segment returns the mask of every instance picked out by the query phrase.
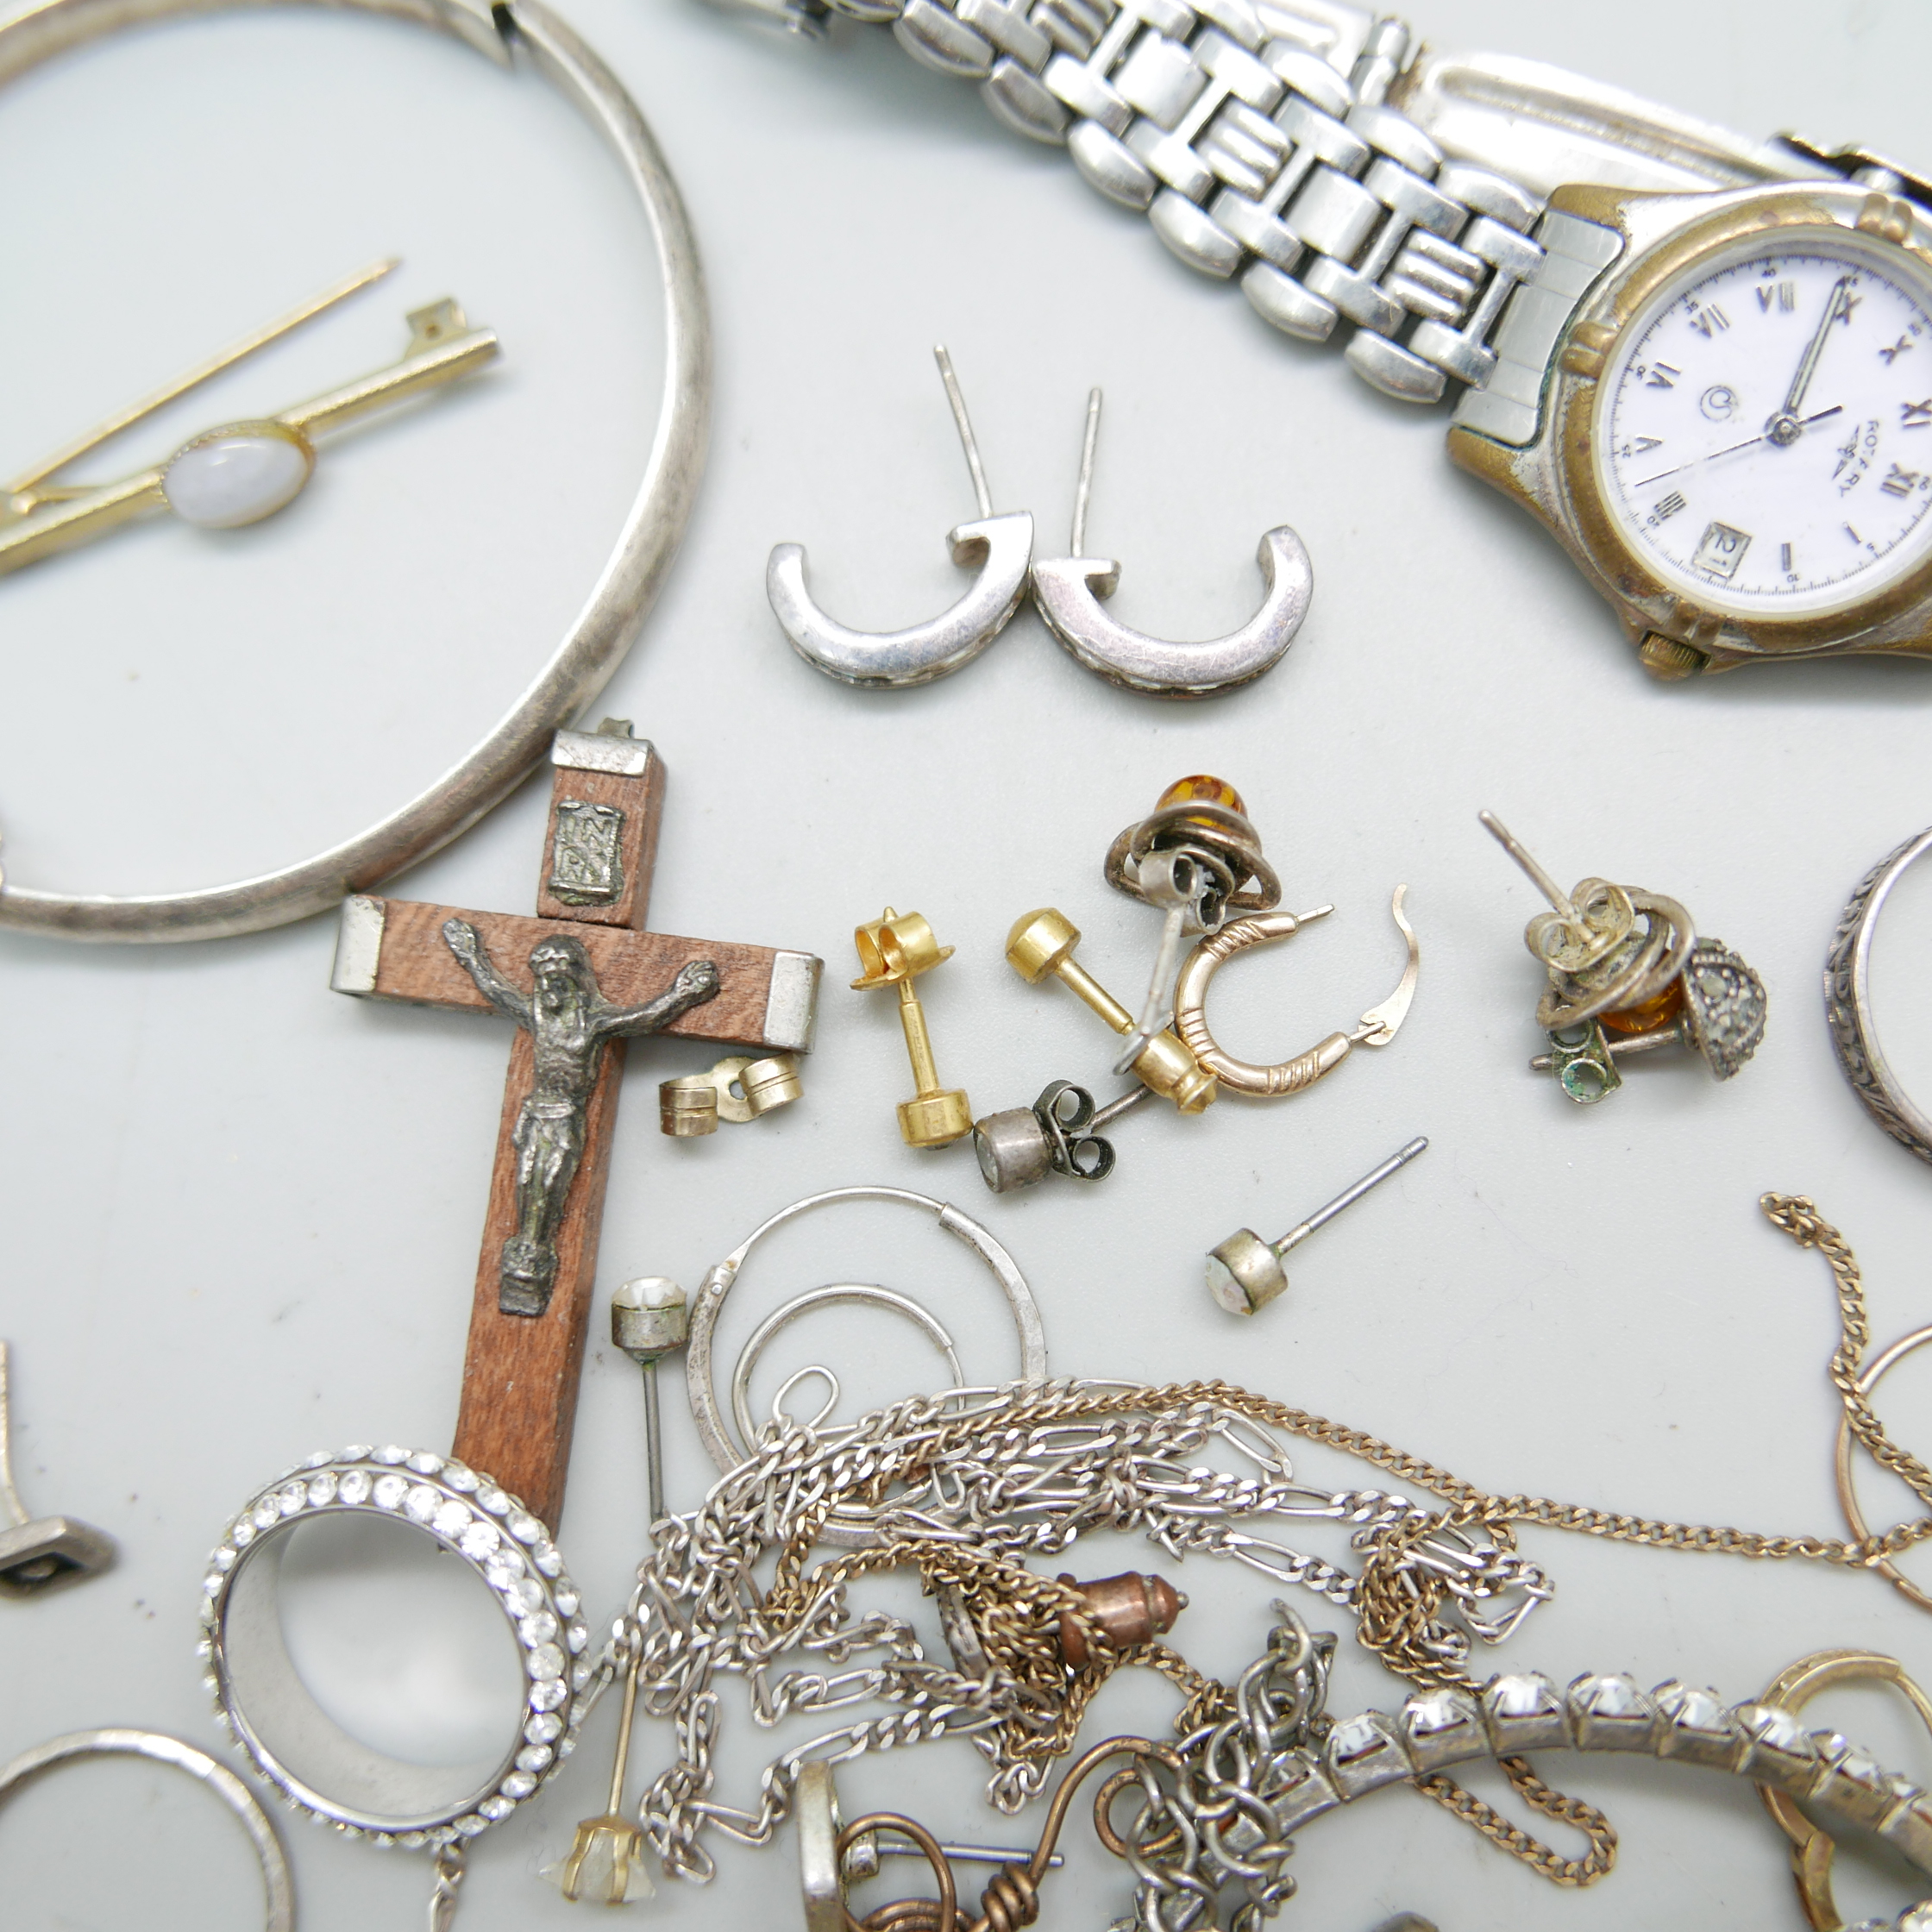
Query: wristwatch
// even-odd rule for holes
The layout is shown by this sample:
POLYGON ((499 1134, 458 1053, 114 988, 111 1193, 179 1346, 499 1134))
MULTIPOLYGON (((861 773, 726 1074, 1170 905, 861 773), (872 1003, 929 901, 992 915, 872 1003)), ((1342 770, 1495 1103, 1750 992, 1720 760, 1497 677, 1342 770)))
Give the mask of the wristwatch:
POLYGON ((1932 181, 1862 147, 1827 150, 1795 135, 1756 142, 1541 62, 1420 48, 1405 22, 1325 0, 715 0, 712 3, 811 35, 836 14, 886 25, 923 64, 975 81, 995 116, 1024 135, 1065 147, 1084 179, 1110 200, 1145 212, 1165 246, 1202 274, 1237 282, 1254 309, 1286 334, 1316 342, 1346 331, 1347 365, 1383 394, 1427 405, 1454 392, 1450 455, 1544 522, 1616 612, 1648 672, 1672 681, 1762 659, 1932 649, 1932 181))

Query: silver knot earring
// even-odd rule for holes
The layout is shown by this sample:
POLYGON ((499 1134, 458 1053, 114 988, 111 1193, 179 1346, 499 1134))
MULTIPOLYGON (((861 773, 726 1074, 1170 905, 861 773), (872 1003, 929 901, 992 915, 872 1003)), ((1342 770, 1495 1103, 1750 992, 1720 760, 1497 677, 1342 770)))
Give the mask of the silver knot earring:
POLYGON ((1701 1056, 1716 1080, 1729 1080, 1750 1059, 1763 1038, 1767 1005, 1764 982, 1742 958, 1716 938, 1698 936, 1685 908, 1674 900, 1596 878, 1584 879, 1567 895, 1491 812, 1484 811, 1478 818, 1549 900, 1552 910, 1534 915, 1525 930, 1525 944, 1547 971, 1549 983, 1535 1013, 1551 1049, 1531 1061, 1532 1070, 1553 1072, 1571 1101, 1592 1105, 1621 1085, 1620 1060, 1660 1048, 1683 1046, 1701 1056))

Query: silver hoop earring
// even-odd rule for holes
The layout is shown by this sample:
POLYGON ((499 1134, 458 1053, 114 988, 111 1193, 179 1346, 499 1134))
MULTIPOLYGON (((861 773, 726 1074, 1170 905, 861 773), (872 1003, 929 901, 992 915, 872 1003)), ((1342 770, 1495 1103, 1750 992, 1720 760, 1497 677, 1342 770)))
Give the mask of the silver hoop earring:
POLYGON ((775 545, 768 561, 767 594, 780 624, 799 656, 830 676, 860 687, 904 688, 926 684, 961 668, 985 649, 1008 624, 1026 592, 1034 525, 1028 511, 994 514, 980 455, 949 354, 942 344, 934 351, 974 483, 980 516, 949 532, 948 543, 954 564, 979 570, 973 586, 951 607, 925 623, 890 632, 867 632, 846 626, 819 608, 805 585, 805 548, 793 542, 775 545))
MULTIPOLYGON (((760 1352, 775 1333, 807 1309, 830 1300, 863 1302, 888 1308, 916 1323, 946 1358, 959 1381, 952 1338, 919 1303, 872 1284, 841 1283, 793 1298, 766 1320, 746 1345, 732 1377, 731 1407, 744 1440, 734 1440, 712 1379, 715 1331, 721 1308, 754 1246, 781 1228, 821 1207, 855 1202, 882 1202, 906 1206, 934 1217, 941 1228, 963 1243, 992 1273, 1012 1316, 1019 1346, 1021 1384, 1034 1389, 1046 1380, 1047 1355, 1039 1308, 1015 1260, 986 1228, 950 1205, 904 1189, 862 1185, 835 1189, 796 1201, 770 1216, 706 1274, 692 1309, 686 1364, 687 1387, 699 1435, 719 1472, 728 1475, 756 1452, 750 1427, 749 1382, 760 1352)), ((873 1540, 872 1509, 841 1505, 819 1531, 821 1540, 839 1547, 862 1547, 873 1540)), ((780 1392, 780 1402, 800 1379, 817 1375, 837 1395, 837 1379, 829 1370, 817 1364, 790 1377, 780 1392)), ((812 1427, 825 1421, 823 1411, 812 1427)))
POLYGON ((1202 697, 1235 689, 1266 674, 1289 649, 1305 616, 1312 593, 1312 566, 1296 531, 1283 524, 1264 531, 1257 553, 1265 586, 1264 600, 1248 623, 1221 637, 1195 642, 1166 641, 1147 636, 1112 618, 1102 604, 1119 587, 1120 562, 1084 555, 1085 524, 1101 398, 1097 386, 1090 392, 1072 526, 1070 556, 1036 561, 1031 572, 1035 604, 1050 630, 1077 661, 1120 687, 1164 698, 1202 697))

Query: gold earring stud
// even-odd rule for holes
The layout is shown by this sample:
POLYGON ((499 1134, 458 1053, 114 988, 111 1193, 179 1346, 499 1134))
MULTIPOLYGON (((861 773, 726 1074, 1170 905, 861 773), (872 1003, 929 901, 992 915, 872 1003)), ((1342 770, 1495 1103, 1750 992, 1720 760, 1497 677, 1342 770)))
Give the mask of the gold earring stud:
MULTIPOLYGON (((1008 962, 1031 985, 1051 975, 1062 982, 1118 1035, 1134 1035, 1135 1018, 1072 958, 1082 935, 1063 913, 1050 906, 1024 915, 1012 928, 1005 953, 1008 962)), ((1118 1070, 1132 1073, 1156 1093, 1171 1101, 1182 1113, 1200 1113, 1218 1097, 1218 1083, 1170 1028, 1148 1036, 1131 1062, 1118 1070)))
POLYGON ((855 941, 863 975, 851 983, 855 990, 874 990, 892 985, 898 989, 900 1014, 915 1082, 915 1097, 898 1107, 899 1123, 905 1143, 916 1148, 934 1148, 950 1145, 972 1130, 972 1115, 965 1092, 941 1088, 923 1008, 913 983, 917 976, 935 968, 953 954, 953 947, 940 947, 929 924, 917 913, 899 915, 888 906, 882 918, 855 930, 855 941))

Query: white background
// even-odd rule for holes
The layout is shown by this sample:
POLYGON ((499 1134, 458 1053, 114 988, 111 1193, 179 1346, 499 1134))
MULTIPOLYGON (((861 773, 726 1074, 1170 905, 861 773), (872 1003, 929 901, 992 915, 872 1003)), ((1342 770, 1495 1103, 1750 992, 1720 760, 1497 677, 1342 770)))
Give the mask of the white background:
MULTIPOLYGON (((1876 1337, 1931 1320, 1925 1169, 1876 1130, 1839 1078, 1820 1013, 1818 969, 1843 897, 1872 861, 1932 818, 1923 750, 1932 673, 1923 662, 1797 667, 1662 689, 1643 677, 1606 609, 1518 515, 1452 468, 1437 417, 1385 401, 1167 256, 1126 216, 888 38, 850 33, 829 50, 765 39, 685 0, 575 0, 570 16, 633 89, 677 170, 705 248, 718 382, 709 474, 681 561, 631 661, 591 718, 628 714, 673 773, 652 922, 664 930, 809 948, 828 961, 806 1098, 756 1127, 674 1146, 653 1132, 656 1082, 703 1057, 674 1042, 634 1051, 605 1226, 602 1282, 667 1272, 692 1285, 767 1212, 811 1189, 870 1180, 920 1188, 981 1213, 1026 1270, 1042 1303, 1055 1370, 1111 1377, 1224 1375, 1396 1440, 1496 1490, 1779 1531, 1831 1533, 1835 1333, 1823 1263, 1766 1226, 1764 1189, 1808 1191, 1868 1268, 1876 1337), (846 991, 852 927, 887 903, 918 907, 958 956, 925 985, 941 1071, 976 1109, 1023 1105, 1051 1076, 1107 1088, 1109 1048, 1095 1021, 1057 988, 1027 989, 1001 960, 1011 920, 1054 902, 1087 933, 1085 957, 1125 994, 1148 963, 1152 917, 1099 880, 1105 844, 1176 776, 1201 768, 1242 790, 1287 886, 1332 920, 1222 975, 1216 1024, 1236 1051, 1272 1058, 1352 1022, 1394 985, 1401 954, 1385 906, 1399 879, 1422 940, 1421 988, 1406 1031, 1303 1098, 1138 1115, 1113 1178, 994 1200, 963 1146, 922 1157, 899 1144, 893 1106, 910 1090, 891 1007, 846 991), (1290 522, 1314 560, 1311 616, 1288 660, 1259 687, 1194 707, 1118 693, 1080 669, 1026 613, 967 672, 919 693, 855 693, 786 649, 762 593, 771 543, 806 543, 829 608, 872 627, 929 613, 955 594, 942 535, 972 502, 930 357, 950 344, 981 436, 998 508, 1032 507, 1050 555, 1070 507, 1083 396, 1107 390, 1091 542, 1123 561, 1127 621, 1176 637, 1231 627, 1252 608, 1258 534, 1290 522), (1573 1107, 1526 1063, 1539 982, 1518 935, 1535 908, 1474 813, 1497 810, 1565 880, 1598 872, 1672 894, 1763 974, 1769 1036, 1736 1082, 1716 1088, 1688 1058, 1637 1069, 1608 1104, 1573 1107), (1273 1234, 1417 1132, 1433 1146, 1400 1177, 1301 1251, 1292 1294, 1250 1327, 1219 1314, 1200 1286, 1203 1249, 1247 1224, 1273 1234)), ((549 91, 411 28, 296 10, 129 33, 16 84, 0 100, 0 468, 11 474, 80 425, 358 263, 406 256, 404 270, 336 318, 90 461, 90 476, 129 470, 210 423, 276 409, 399 353, 401 311, 454 292, 506 353, 500 367, 432 405, 326 454, 310 495, 283 518, 232 536, 162 522, 0 583, 0 810, 19 883, 95 891, 210 884, 287 862, 361 828, 415 791, 480 736, 555 644, 599 566, 634 488, 657 403, 656 285, 641 225, 606 158, 549 91)), ((64 1595, 0 1608, 0 1756, 55 1732, 102 1722, 216 1741, 191 1653, 206 1550, 251 1490, 300 1454, 353 1440, 445 1445, 452 1423, 506 1039, 471 1017, 354 1004, 326 991, 333 921, 207 946, 92 950, 0 934, 0 1327, 16 1351, 19 1476, 31 1507, 95 1522, 119 1539, 114 1572, 64 1595)), ((1552 1758, 1544 1769, 1603 1803, 1624 1833, 1619 1871, 1593 1891, 1559 1895, 1431 1806, 1382 1796, 1303 1837, 1292 1923, 1364 1932, 1399 1908, 1455 1931, 1800 1924, 1780 1842, 1745 1786, 1706 1773, 1552 1758)), ((1794 125, 1922 162, 1932 16, 1905 0, 1612 9, 1438 0, 1422 25, 1443 46, 1491 47, 1563 63, 1753 133, 1794 125)), ((1932 1663, 1922 1616, 1877 1578, 1530 1537, 1560 1591, 1496 1667, 1630 1671, 1741 1697, 1828 1644, 1932 1663)), ((37 1785, 0 1813, 8 1926, 225 1931, 260 1922, 248 1853, 229 1821, 185 1783, 131 1767, 75 1772, 37 1785)), ((779 1298, 824 1279, 879 1279, 927 1297, 994 1380, 1014 1361, 986 1278, 925 1226, 873 1211, 804 1228, 759 1256, 726 1348, 779 1298)), ((467 1672, 493 1653, 375 1646, 367 1615, 379 1578, 317 1578, 295 1635, 339 1709, 423 1740, 455 1743, 490 1705, 467 1672)), ((639 1397, 595 1317, 562 1543, 593 1607, 614 1606, 642 1539, 639 1397)), ((539 1801, 475 1847, 461 1921, 474 1930, 564 1923, 572 1915, 532 1874, 602 1809, 612 1718, 539 1801)), ((289 1827, 304 1923, 324 1932, 420 1923, 425 1863, 289 1827)), ((398 884, 405 894, 515 911, 534 891, 547 778, 398 884)), ((864 1764, 842 1776, 847 1803, 906 1803, 948 1835, 1018 1840, 977 1799, 979 1760, 960 1746, 864 1764)), ((1932 1095, 1932 882, 1888 914, 1878 985, 1888 1048, 1920 1095, 1932 1095)), ((687 1926, 797 1923, 790 1834, 764 1854, 726 1845, 709 1891, 675 1888, 646 1911, 687 1926)), ((781 1365, 823 1352, 846 1374, 848 1412, 932 1380, 933 1358, 895 1325, 827 1316, 781 1365)), ((1194 1563, 1176 1636, 1204 1667, 1232 1672, 1263 1639, 1269 1591, 1194 1563)), ((1077 1833, 1049 1923, 1102 1924, 1128 1898, 1123 1874, 1077 1833)), ((1820 1713, 1931 1776, 1932 1747, 1879 1697, 1841 1696, 1820 1713)), ((688 1506, 708 1477, 674 1380, 667 1419, 673 1495, 688 1506)), ((743 1801, 774 1743, 732 1711, 720 1796, 743 1801)), ((1394 1705, 1402 1691, 1344 1637, 1334 1703, 1394 1705)), ((1901 1368, 1880 1408, 1921 1452, 1932 1365, 1901 1368)), ((1157 1681, 1120 1684, 1089 1728, 1165 1723, 1157 1681)), ((1910 1895, 1890 1865, 1849 1873, 1852 1916, 1910 1895)), ((639 1725, 630 1790, 667 1761, 668 1740, 639 1725)), ((1372 1472, 1310 1455, 1308 1474, 1358 1484, 1372 1472)), ((1095 1551, 1082 1573, 1120 1569, 1132 1552, 1095 1551)))

